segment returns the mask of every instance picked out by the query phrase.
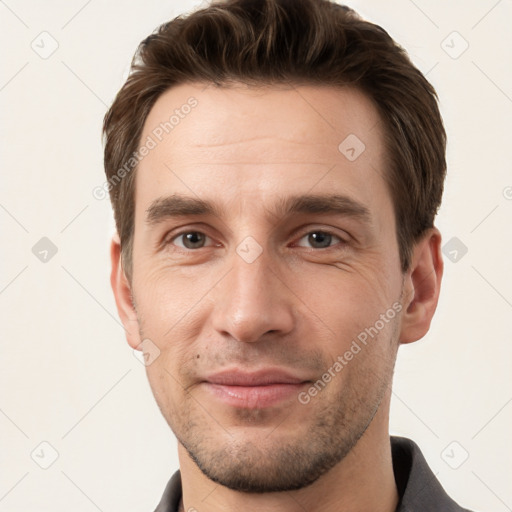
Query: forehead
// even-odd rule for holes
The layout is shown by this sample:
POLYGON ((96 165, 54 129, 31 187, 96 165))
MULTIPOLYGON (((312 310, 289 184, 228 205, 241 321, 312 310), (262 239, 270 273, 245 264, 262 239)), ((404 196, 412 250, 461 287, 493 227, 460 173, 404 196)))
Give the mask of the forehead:
POLYGON ((152 147, 139 163, 136 178, 136 211, 146 208, 156 197, 178 193, 204 198, 243 203, 247 201, 268 202, 276 193, 282 198, 285 191, 295 195, 314 189, 315 194, 335 189, 350 194, 363 203, 375 202, 375 194, 388 195, 384 181, 382 127, 378 113, 371 100, 358 90, 346 87, 308 86, 279 86, 251 88, 240 84, 228 87, 200 84, 182 84, 168 90, 159 97, 146 119, 140 142, 152 147))

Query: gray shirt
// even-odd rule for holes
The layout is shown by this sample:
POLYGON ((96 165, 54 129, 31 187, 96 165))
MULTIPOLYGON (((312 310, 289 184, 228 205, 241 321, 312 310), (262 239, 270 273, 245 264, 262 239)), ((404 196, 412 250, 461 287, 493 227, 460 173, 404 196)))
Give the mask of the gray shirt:
MULTIPOLYGON (((399 502, 395 512, 470 512, 457 504, 448 496, 429 467, 418 446, 411 440, 402 437, 390 436, 392 452, 393 469, 399 496, 399 502)), ((154 512, 177 512, 182 495, 181 479, 180 472, 176 471, 168 482, 161 500, 154 512)))

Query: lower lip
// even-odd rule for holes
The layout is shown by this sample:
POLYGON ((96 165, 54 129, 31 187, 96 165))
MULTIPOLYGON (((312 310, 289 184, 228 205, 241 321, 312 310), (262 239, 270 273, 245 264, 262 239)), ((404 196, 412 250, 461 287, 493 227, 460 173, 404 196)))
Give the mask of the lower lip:
POLYGON ((295 384, 287 383, 279 383, 257 386, 240 386, 216 384, 205 382, 205 385, 209 391, 226 404, 236 407, 250 409, 259 409, 274 406, 284 401, 297 397, 299 392, 308 383, 299 383, 295 384))

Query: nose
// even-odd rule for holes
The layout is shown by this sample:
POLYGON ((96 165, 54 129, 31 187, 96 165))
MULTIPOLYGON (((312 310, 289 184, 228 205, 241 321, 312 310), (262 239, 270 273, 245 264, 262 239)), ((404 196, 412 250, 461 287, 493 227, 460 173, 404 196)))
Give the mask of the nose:
POLYGON ((255 261, 247 262, 237 254, 233 255, 231 269, 215 289, 212 319, 213 326, 216 331, 224 336, 229 336, 238 341, 249 343, 269 338, 264 335, 272 333, 276 336, 287 334, 292 330, 294 325, 293 306, 293 294, 284 281, 275 271, 270 270, 271 262, 265 251, 255 261))

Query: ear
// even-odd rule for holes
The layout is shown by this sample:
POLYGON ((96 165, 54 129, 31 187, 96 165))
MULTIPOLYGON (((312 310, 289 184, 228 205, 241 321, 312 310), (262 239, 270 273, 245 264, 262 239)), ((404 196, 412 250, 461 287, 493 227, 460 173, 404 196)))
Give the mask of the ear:
POLYGON ((409 343, 421 339, 428 331, 437 306, 443 272, 443 263, 441 251, 441 234, 437 228, 432 227, 425 234, 413 247, 410 267, 404 278, 402 325, 399 339, 401 343, 409 343))
POLYGON ((126 337, 129 345, 134 349, 142 350, 139 327, 130 285, 123 268, 122 262, 120 238, 116 233, 112 238, 110 251, 111 259, 111 275, 110 280, 116 303, 118 312, 126 333, 126 337))

